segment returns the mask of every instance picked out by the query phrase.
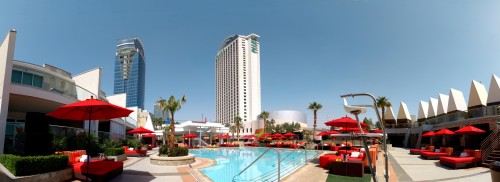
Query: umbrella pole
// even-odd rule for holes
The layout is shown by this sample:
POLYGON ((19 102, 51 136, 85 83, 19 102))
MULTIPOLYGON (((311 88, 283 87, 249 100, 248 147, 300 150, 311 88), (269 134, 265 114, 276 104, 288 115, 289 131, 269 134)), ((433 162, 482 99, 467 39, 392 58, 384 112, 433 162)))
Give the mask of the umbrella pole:
POLYGON ((86 177, 86 181, 88 181, 89 167, 90 161, 91 159, 89 154, 91 146, 90 136, 90 132, 91 124, 90 126, 91 120, 92 111, 92 107, 91 105, 89 114, 88 129, 88 140, 89 138, 88 145, 87 160, 87 164, 86 177))

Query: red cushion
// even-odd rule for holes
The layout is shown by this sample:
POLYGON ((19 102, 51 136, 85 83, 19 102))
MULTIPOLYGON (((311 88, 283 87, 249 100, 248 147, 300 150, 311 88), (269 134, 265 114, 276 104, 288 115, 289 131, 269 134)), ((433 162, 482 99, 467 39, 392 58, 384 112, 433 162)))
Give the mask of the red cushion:
MULTIPOLYGON (((91 161, 90 164, 89 168, 89 172, 90 174, 103 175, 118 168, 123 168, 123 162, 105 161, 91 161)), ((87 163, 85 162, 80 162, 73 164, 73 170, 76 172, 85 173, 87 169, 87 163)))
POLYGON ((321 167, 325 168, 329 162, 334 161, 336 159, 341 159, 341 156, 337 156, 334 154, 327 154, 320 156, 319 160, 320 162, 320 167, 321 167))
POLYGON ((416 149, 410 149, 410 152, 412 153, 419 152, 426 151, 428 150, 416 149))
POLYGON ((469 163, 474 162, 474 157, 441 157, 440 160, 443 161, 453 163, 469 163))
POLYGON ((425 151, 421 152, 421 155, 424 156, 448 156, 448 153, 444 152, 436 152, 425 151))

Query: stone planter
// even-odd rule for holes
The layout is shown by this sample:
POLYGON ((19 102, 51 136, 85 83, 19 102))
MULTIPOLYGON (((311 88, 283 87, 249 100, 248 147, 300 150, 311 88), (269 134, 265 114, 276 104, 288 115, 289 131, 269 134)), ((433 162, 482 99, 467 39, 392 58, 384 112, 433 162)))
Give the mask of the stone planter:
POLYGON ((127 160, 127 156, 124 154, 116 156, 106 156, 105 158, 108 160, 113 160, 119 162, 119 161, 123 161, 127 160))
POLYGON ((172 166, 185 165, 190 164, 195 162, 195 156, 192 154, 188 154, 187 156, 175 157, 171 157, 152 155, 150 157, 150 163, 155 165, 168 166, 172 166))
POLYGON ((71 168, 67 168, 62 170, 45 173, 26 176, 15 176, 2 165, 0 163, 0 181, 5 182, 22 182, 43 181, 69 181, 73 176, 73 169, 71 168))

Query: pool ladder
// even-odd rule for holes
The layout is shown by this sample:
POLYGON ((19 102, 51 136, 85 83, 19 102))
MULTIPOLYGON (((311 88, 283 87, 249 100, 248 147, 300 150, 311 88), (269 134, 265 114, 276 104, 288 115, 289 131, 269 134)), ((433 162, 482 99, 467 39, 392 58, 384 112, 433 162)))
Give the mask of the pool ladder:
MULTIPOLYGON (((260 159, 268 152, 272 150, 273 150, 278 154, 278 158, 277 162, 278 166, 277 174, 277 181, 279 182, 281 179, 281 163, 286 159, 292 154, 297 153, 295 152, 299 150, 297 149, 303 148, 305 153, 304 163, 302 166, 306 165, 308 160, 307 157, 307 150, 305 146, 299 146, 289 153, 282 159, 281 158, 279 151, 274 148, 270 148, 265 151, 239 173, 233 177, 232 182, 237 182, 236 177, 238 177, 242 174, 255 163, 260 159)), ((272 180, 276 175, 273 175, 275 172, 272 170, 248 181, 267 181, 272 180)), ((294 165, 286 165, 284 169, 285 174, 289 173, 294 169, 294 165)), ((303 160, 299 158, 296 159, 288 162, 288 164, 301 163, 299 162, 303 160)), ((315 156, 316 158, 318 155, 317 151, 315 156)), ((246 181, 248 180, 239 180, 242 181, 246 181)))

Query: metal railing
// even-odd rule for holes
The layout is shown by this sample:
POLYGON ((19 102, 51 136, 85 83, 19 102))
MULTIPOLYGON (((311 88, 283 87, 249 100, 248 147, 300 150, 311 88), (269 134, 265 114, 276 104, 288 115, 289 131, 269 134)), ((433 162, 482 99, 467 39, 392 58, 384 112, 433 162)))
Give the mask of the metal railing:
POLYGON ((490 154, 496 149, 500 146, 500 128, 496 128, 493 132, 486 137, 481 143, 481 158, 483 163, 484 163, 490 154))
POLYGON ((280 181, 280 155, 279 151, 274 148, 270 148, 265 151, 252 162, 239 173, 233 177, 232 181, 236 181, 236 179, 235 178, 239 176, 244 172, 250 167, 254 164, 260 159, 268 152, 271 150, 274 150, 278 155, 278 182, 280 181))

